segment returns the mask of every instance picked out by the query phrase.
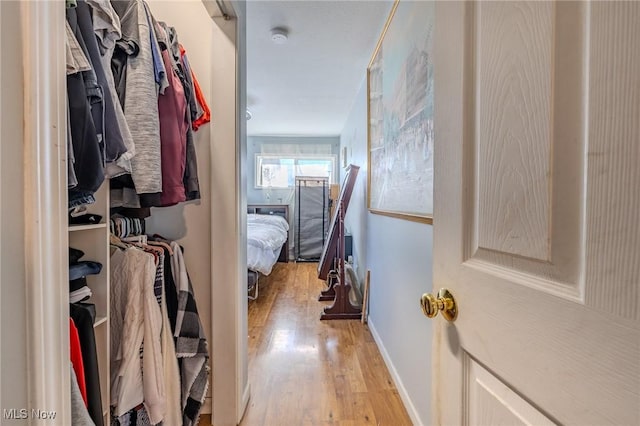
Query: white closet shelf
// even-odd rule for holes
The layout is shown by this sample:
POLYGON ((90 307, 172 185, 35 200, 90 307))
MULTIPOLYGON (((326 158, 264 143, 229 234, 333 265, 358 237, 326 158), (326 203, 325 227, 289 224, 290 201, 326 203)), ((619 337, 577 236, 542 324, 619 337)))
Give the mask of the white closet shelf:
POLYGON ((99 223, 99 224, 77 225, 70 225, 68 228, 69 232, 80 231, 86 230, 101 229, 106 228, 107 224, 105 223, 99 223))
POLYGON ((103 324, 106 324, 108 319, 107 317, 103 316, 98 316, 95 321, 94 324, 94 328, 95 328, 103 324))

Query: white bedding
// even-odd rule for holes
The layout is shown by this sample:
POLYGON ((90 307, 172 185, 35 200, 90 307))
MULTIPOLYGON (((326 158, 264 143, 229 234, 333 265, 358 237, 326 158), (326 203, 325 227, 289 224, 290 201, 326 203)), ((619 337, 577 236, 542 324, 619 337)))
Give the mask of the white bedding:
POLYGON ((289 227, 288 223, 283 217, 275 215, 270 215, 248 214, 247 221, 247 257, 248 269, 259 272, 265 275, 269 275, 279 256, 281 249, 287 249, 282 247, 286 240, 289 227))

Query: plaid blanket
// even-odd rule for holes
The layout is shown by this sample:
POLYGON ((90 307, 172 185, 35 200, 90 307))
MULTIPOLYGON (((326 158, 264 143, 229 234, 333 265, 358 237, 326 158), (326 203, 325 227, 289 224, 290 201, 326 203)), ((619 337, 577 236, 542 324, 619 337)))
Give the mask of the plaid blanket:
POLYGON ((172 259, 172 271, 178 294, 178 309, 174 332, 176 355, 178 357, 181 376, 183 420, 183 426, 189 426, 197 424, 201 408, 206 396, 209 384, 208 349, 207 343, 203 328, 199 317, 191 283, 186 268, 181 248, 176 242, 171 242, 171 247, 174 252, 172 259))

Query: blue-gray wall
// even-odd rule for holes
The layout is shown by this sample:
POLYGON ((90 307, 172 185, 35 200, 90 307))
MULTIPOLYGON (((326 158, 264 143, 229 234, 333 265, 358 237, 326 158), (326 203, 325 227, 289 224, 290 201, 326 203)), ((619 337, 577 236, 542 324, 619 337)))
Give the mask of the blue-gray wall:
POLYGON ((346 228, 353 235, 354 249, 354 265, 360 280, 364 279, 367 269, 371 271, 369 326, 398 388, 409 414, 416 425, 430 424, 431 376, 431 350, 432 330, 431 323, 422 315, 419 301, 421 294, 432 289, 432 226, 369 213, 366 205, 367 175, 367 132, 366 79, 362 84, 340 138, 341 148, 346 146, 347 162, 361 167, 358 178, 346 217, 346 228))

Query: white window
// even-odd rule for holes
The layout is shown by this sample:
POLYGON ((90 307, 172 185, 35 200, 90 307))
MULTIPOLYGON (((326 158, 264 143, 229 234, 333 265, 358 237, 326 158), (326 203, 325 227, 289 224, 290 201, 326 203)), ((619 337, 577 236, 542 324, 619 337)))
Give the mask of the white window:
POLYGON ((328 177, 330 183, 336 183, 336 155, 287 154, 283 155, 269 154, 256 154, 255 162, 256 168, 256 180, 255 184, 256 188, 294 188, 296 176, 319 177, 328 177))

